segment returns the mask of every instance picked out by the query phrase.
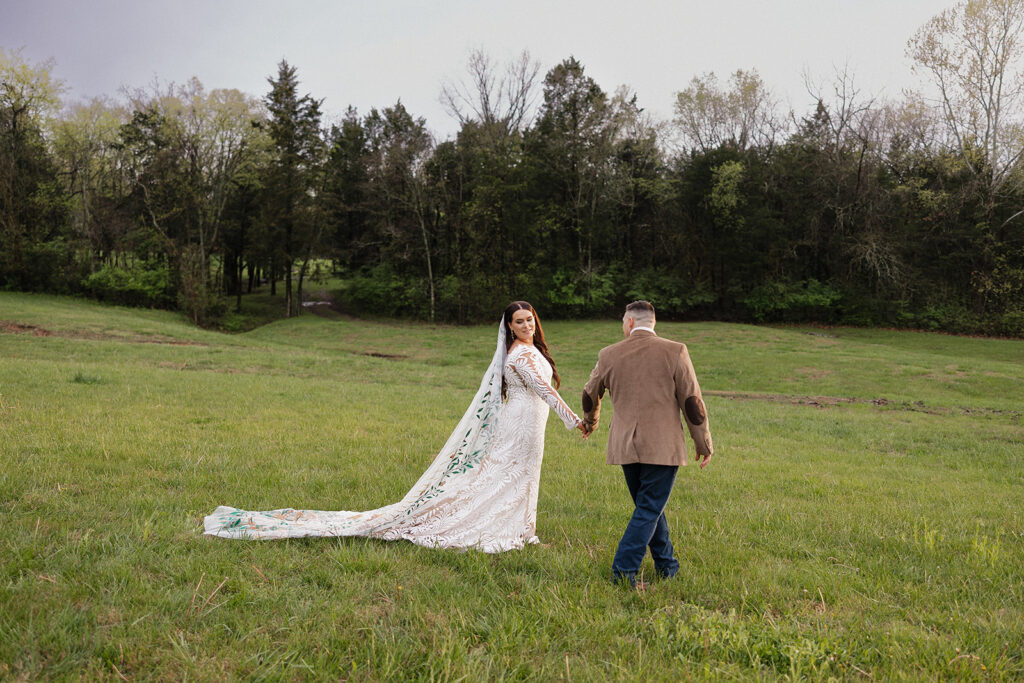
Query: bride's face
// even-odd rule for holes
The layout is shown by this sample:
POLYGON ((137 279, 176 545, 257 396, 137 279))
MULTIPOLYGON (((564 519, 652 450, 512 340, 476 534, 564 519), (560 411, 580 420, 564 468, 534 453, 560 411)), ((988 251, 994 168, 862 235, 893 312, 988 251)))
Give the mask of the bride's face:
POLYGON ((523 309, 515 311, 509 324, 516 339, 522 342, 531 343, 533 339, 535 324, 534 316, 528 309, 524 310, 523 309))

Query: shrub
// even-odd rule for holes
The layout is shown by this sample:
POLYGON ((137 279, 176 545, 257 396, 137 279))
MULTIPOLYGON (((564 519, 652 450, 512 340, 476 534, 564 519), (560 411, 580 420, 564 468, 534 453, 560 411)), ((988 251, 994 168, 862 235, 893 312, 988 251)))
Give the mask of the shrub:
POLYGON ((761 285, 750 292, 742 302, 750 311, 755 320, 760 322, 777 320, 830 322, 834 316, 836 308, 843 296, 840 291, 815 279, 811 279, 804 282, 794 283, 774 281, 761 285))
POLYGON ((973 333, 983 330, 986 325, 965 307, 953 301, 944 303, 929 305, 909 316, 911 322, 910 327, 931 331, 942 331, 956 333, 973 333))
POLYGON ((621 277, 620 270, 613 266, 604 270, 594 270, 589 273, 575 271, 572 269, 560 268, 552 274, 544 294, 551 307, 550 315, 561 317, 579 317, 604 313, 615 308, 621 277))
POLYGON ((653 304, 658 314, 662 319, 685 316, 713 304, 717 298, 704 282, 695 282, 679 274, 653 270, 646 270, 633 274, 628 280, 624 288, 625 303, 636 300, 647 300, 653 304))
POLYGON ((403 279, 386 264, 380 264, 365 272, 353 276, 348 282, 345 292, 346 303, 356 310, 386 317, 404 317, 417 316, 425 318, 429 313, 429 286, 424 282, 403 279))
POLYGON ((510 290, 519 292, 523 298, 530 300, 531 292, 522 293, 521 288, 514 282, 511 288, 505 283, 479 273, 466 277, 451 275, 445 276, 437 285, 437 320, 452 321, 460 323, 497 320, 503 309, 509 302, 510 290))
POLYGON ((1006 335, 1016 337, 1024 337, 1024 310, 1018 310, 1005 313, 1001 318, 1000 323, 1000 332, 1006 335))
POLYGON ((76 260, 74 251, 63 238, 42 242, 24 242, 16 257, 0 252, 0 288, 66 294, 74 292, 83 275, 83 264, 76 260))
POLYGON ((124 268, 108 264, 82 280, 82 288, 88 295, 100 300, 129 306, 167 308, 172 308, 174 304, 174 297, 170 287, 170 277, 168 268, 165 264, 153 262, 143 262, 124 268))

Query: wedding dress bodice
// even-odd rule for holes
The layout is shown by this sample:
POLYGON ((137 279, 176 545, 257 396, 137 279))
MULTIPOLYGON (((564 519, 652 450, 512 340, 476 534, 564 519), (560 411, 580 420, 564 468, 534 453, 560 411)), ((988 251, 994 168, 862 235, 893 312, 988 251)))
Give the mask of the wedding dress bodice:
MULTIPOLYGON (((551 366, 535 346, 520 345, 511 351, 504 367, 504 376, 507 383, 508 403, 503 411, 503 418, 508 419, 516 419, 517 413, 523 409, 518 406, 519 401, 528 401, 543 415, 544 409, 550 407, 563 422, 568 429, 574 429, 579 423, 579 419, 550 384, 553 374, 551 366)), ((540 437, 543 438, 543 427, 540 437)))

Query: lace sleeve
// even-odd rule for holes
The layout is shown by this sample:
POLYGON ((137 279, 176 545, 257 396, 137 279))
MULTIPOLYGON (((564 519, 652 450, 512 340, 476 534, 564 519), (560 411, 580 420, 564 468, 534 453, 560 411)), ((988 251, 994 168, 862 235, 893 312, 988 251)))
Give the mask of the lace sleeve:
POLYGON ((568 406, 562 399, 558 393, 544 378, 537 364, 537 356, 533 353, 523 351, 510 360, 511 367, 527 386, 542 398, 564 423, 567 429, 575 429, 580 423, 580 419, 568 406))

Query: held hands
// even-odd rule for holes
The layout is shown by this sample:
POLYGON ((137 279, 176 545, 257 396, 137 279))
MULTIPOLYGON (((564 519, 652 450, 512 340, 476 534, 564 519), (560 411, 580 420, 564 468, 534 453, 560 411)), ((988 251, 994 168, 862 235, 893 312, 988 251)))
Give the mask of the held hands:
POLYGON ((596 424, 592 423, 588 424, 587 422, 581 420, 577 427, 582 434, 582 438, 586 440, 593 432, 596 428, 596 424))

